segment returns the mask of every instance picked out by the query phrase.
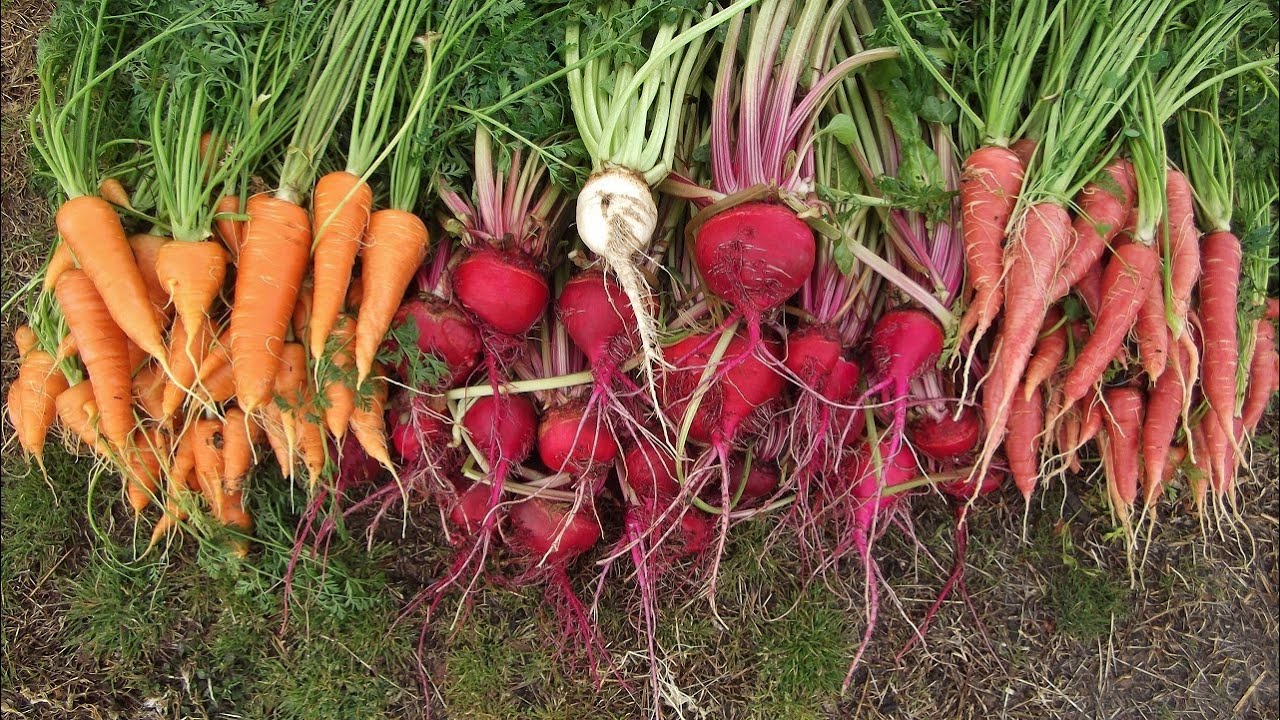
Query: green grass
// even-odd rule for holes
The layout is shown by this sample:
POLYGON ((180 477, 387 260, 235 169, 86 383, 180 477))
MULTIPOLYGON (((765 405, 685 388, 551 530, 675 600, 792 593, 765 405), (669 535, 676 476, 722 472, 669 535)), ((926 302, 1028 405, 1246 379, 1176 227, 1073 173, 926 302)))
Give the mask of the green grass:
POLYGON ((7 593, 19 575, 33 575, 37 579, 49 572, 64 555, 67 545, 75 536, 85 511, 83 479, 88 470, 88 464, 54 448, 47 455, 45 461, 49 476, 48 482, 36 467, 18 458, 5 458, 2 479, 4 491, 0 496, 0 514, 4 519, 3 528, 4 552, 0 554, 0 582, 7 593))

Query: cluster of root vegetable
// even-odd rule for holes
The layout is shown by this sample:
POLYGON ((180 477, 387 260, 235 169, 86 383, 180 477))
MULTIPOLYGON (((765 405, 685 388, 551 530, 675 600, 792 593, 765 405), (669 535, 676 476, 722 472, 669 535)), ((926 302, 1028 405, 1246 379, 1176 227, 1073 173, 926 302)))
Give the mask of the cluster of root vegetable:
MULTIPOLYGON (((324 20, 258 27, 251 63, 217 68, 262 105, 247 117, 212 113, 203 89, 177 82, 156 106, 150 141, 127 173, 103 173, 90 101, 122 68, 216 19, 177 15, 148 37, 107 31, 119 18, 85 7, 64 12, 93 42, 41 64, 43 100, 32 121, 36 147, 62 186, 57 242, 14 339, 24 360, 7 405, 21 447, 39 463, 49 428, 59 425, 114 473, 138 518, 153 518, 152 545, 205 514, 236 531, 238 552, 251 553, 252 520, 244 489, 270 463, 310 497, 293 542, 295 558, 323 550, 346 521, 439 523, 453 559, 406 609, 433 611, 451 593, 469 598, 483 580, 542 584, 571 645, 599 667, 610 655, 592 620, 605 581, 634 586, 657 693, 658 582, 697 584, 713 599, 726 540, 740 522, 785 526, 810 576, 861 574, 868 620, 851 672, 872 638, 881 586, 874 546, 886 530, 909 529, 913 497, 945 496, 957 517, 954 569, 920 631, 963 577, 969 511, 1011 477, 1028 505, 1036 486, 1075 473, 1101 473, 1117 522, 1136 540, 1135 504, 1153 521, 1168 488, 1185 481, 1200 513, 1234 506, 1237 471, 1279 379, 1270 279, 1275 179, 1233 179, 1221 88, 1263 69, 1267 60, 1228 57, 1229 39, 1266 13, 1252 2, 1168 10, 1171 3, 1027 0, 991 7, 949 37, 958 65, 942 68, 891 3, 743 1, 660 15, 623 50, 611 50, 608 32, 568 23, 564 81, 589 169, 581 186, 550 171, 560 160, 512 127, 479 124, 465 181, 422 176, 431 116, 449 97, 440 82, 475 20, 446 12, 458 25, 422 33, 432 2, 399 0, 384 8, 331 0, 324 20), (315 176, 332 136, 348 141, 341 169, 315 176), (396 72, 416 46, 425 54, 419 74, 396 72), (575 591, 575 567, 597 579, 593 595, 575 591), (280 50, 306 40, 323 48, 305 58, 280 50), (1074 47, 1034 68, 1037 49, 1074 47), (1266 239, 1241 246, 1232 227, 1266 239), (278 189, 252 193, 247 174, 278 189)), ((600 8, 621 17, 626 2, 600 8)))

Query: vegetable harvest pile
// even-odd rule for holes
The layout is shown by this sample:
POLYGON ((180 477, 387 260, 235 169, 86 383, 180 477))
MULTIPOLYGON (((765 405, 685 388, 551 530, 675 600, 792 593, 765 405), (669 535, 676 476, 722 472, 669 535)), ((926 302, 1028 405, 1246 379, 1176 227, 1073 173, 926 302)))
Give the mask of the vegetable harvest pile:
POLYGON ((1027 0, 953 4, 924 0, 547 1, 357 0, 62 1, 38 49, 39 98, 29 121, 37 168, 50 183, 58 230, 43 271, 16 297, 28 320, 13 333, 22 363, 6 405, 20 448, 39 465, 52 429, 104 469, 90 483, 120 492, 158 553, 179 534, 232 539, 232 552, 253 557, 252 487, 258 472, 279 471, 306 500, 293 557, 320 554, 345 522, 438 524, 454 555, 405 610, 431 612, 449 595, 472 596, 482 580, 541 584, 575 651, 606 672, 615 653, 594 629, 600 583, 632 586, 658 694, 658 578, 705 589, 712 614, 725 539, 744 521, 785 527, 811 576, 856 575, 865 587, 866 626, 848 678, 873 638, 881 583, 875 544, 886 531, 908 529, 913 505, 943 496, 955 511, 957 560, 918 636, 954 587, 962 593, 967 515, 1012 482, 1028 507, 1038 486, 1076 474, 1096 479, 1135 566, 1161 514, 1196 512, 1205 527, 1232 524, 1253 435, 1280 385, 1277 321, 1276 35, 1270 4, 1248 0, 1027 0))

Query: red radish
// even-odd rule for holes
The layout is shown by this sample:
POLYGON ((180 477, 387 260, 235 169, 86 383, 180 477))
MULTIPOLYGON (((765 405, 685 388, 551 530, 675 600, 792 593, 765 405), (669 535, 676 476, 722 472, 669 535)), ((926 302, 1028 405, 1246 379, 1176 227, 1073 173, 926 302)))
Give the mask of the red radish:
POLYGON ((748 473, 745 463, 745 457, 736 453, 730 459, 728 470, 731 480, 731 486, 734 492, 741 486, 741 495, 740 504, 772 496, 779 486, 780 477, 777 464, 757 458, 753 459, 748 473))
POLYGON ((488 246, 470 252, 452 272, 453 291, 461 304, 494 331, 507 335, 522 335, 533 327, 545 312, 549 297, 549 289, 545 276, 537 270, 532 260, 518 253, 500 251, 488 246))
POLYGON ((848 358, 835 329, 829 326, 809 326, 787 336, 785 367, 799 378, 803 383, 829 400, 843 402, 853 397, 860 375, 858 365, 848 358))
POLYGON ((555 472, 567 472, 575 475, 607 470, 618 454, 618 447, 611 431, 597 412, 585 413, 585 404, 578 402, 572 402, 547 411, 543 416, 537 430, 537 445, 540 458, 546 467, 555 472))
POLYGON ((509 541, 512 547, 535 561, 553 566, 564 566, 595 545, 601 535, 601 528, 591 508, 586 507, 573 511, 571 505, 552 502, 536 498, 529 498, 514 505, 509 512, 513 533, 509 541))
POLYGON ((813 269, 815 251, 814 232, 786 206, 767 203, 747 203, 713 216, 698 229, 694 249, 694 258, 708 289, 731 304, 750 321, 779 306, 799 289, 813 269))
POLYGON ((669 453, 647 440, 641 439, 624 453, 619 468, 620 479, 635 492, 637 498, 643 502, 652 501, 662 502, 675 497, 679 492, 680 488, 676 478, 675 460, 669 453))
POLYGON ((906 394, 909 381, 930 368, 937 360, 942 350, 944 338, 942 327, 932 315, 918 308, 898 308, 884 313, 871 332, 871 355, 881 384, 890 386, 894 395, 900 397, 906 394))
POLYGON ((451 525, 460 533, 463 538, 470 538, 480 533, 487 520, 490 509, 489 501, 490 491, 488 487, 480 483, 475 483, 450 501, 448 517, 451 525))
POLYGON ((1040 473, 1039 449, 1044 427, 1044 410, 1041 389, 1036 387, 1028 396, 1021 392, 1015 393, 1010 411, 1007 436, 1005 440, 1005 450, 1015 483, 1027 503, 1036 486, 1040 473))
POLYGON ((593 369, 615 367, 634 354, 639 345, 639 338, 636 332, 636 316, 622 288, 598 270, 590 270, 579 274, 567 282, 561 292, 556 305, 558 315, 573 342, 587 357, 593 369))
POLYGON ((968 533, 968 513, 971 499, 994 493, 1002 487, 1006 479, 1006 472, 996 469, 989 469, 980 482, 976 479, 962 479, 941 484, 937 487, 951 498, 950 503, 956 522, 953 544, 953 562, 949 576, 934 602, 926 613, 917 630, 898 653, 897 658, 904 656, 927 631, 940 608, 954 589, 959 589, 963 598, 968 602, 968 595, 964 580, 968 533))
POLYGON ((462 420, 462 424, 482 454, 492 463, 520 463, 532 452, 537 421, 536 410, 528 398, 519 394, 503 394, 481 397, 468 409, 462 420))
POLYGON ((449 440, 450 431, 443 414, 432 407, 428 397, 405 393, 391 403, 388 410, 388 418, 392 445, 406 466, 413 467, 429 460, 428 456, 437 453, 449 440))
POLYGON ((972 451, 980 440, 981 426, 977 412, 969 406, 962 408, 958 417, 949 413, 940 417, 926 414, 911 422, 907 429, 907 434, 914 449, 932 459, 940 461, 950 461, 964 456, 972 451))
POLYGON ((1236 406, 1236 382, 1239 353, 1237 330, 1237 310, 1242 254, 1240 241, 1230 232, 1219 231, 1210 233, 1204 238, 1202 247, 1203 271, 1199 282, 1200 298, 1199 316, 1201 320, 1203 356, 1205 360, 1201 366, 1201 381, 1204 394, 1217 418, 1221 428, 1228 429, 1233 428, 1236 406))
MULTIPOLYGON (((394 338, 397 331, 412 322, 410 335, 416 337, 416 349, 423 353, 433 355, 448 367, 449 375, 442 379, 442 387, 452 387, 465 380, 478 364, 483 347, 480 335, 475 325, 467 315, 455 306, 431 295, 423 293, 403 304, 397 312, 393 321, 393 331, 389 337, 394 338)), ((407 377, 405 369, 401 368, 401 377, 407 377)))
POLYGON ((1016 153, 1006 148, 987 146, 975 151, 965 160, 959 186, 966 267, 970 285, 974 288, 974 296, 962 320, 960 332, 962 337, 972 331, 980 338, 995 319, 1003 300, 1001 271, 1005 236, 1024 180, 1025 164, 1016 153))
MULTIPOLYGON (((776 341, 766 339, 759 353, 747 353, 747 340, 736 334, 727 345, 724 358, 746 354, 745 360, 731 368, 723 378, 714 381, 702 398, 693 419, 689 436, 696 441, 718 445, 733 442, 742 424, 758 408, 781 394, 784 387, 783 378, 758 355, 765 353, 777 357, 780 350, 776 341)), ((664 399, 671 417, 679 423, 682 418, 710 358, 715 336, 693 335, 664 349, 664 354, 673 368, 668 371, 663 383, 664 399)))

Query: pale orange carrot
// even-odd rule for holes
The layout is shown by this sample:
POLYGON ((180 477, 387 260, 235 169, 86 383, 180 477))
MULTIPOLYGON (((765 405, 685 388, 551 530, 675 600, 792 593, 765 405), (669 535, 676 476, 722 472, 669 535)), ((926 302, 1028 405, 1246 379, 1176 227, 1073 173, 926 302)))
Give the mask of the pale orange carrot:
POLYGON ((156 420, 163 420, 163 401, 167 380, 163 371, 153 362, 147 362, 133 377, 133 396, 138 406, 149 419, 156 420))
POLYGON ((167 455, 166 446, 163 434, 154 430, 150 432, 140 430, 135 432, 129 446, 121 452, 125 480, 125 493, 127 500, 135 515, 145 509, 156 496, 162 474, 161 457, 167 455))
POLYGON ((55 401, 56 411, 59 423, 74 434, 86 446, 99 456, 107 456, 109 449, 95 427, 98 414, 91 384, 86 380, 70 387, 59 394, 55 401))
POLYGON ((114 205, 127 209, 132 209, 129 193, 118 179, 114 178, 105 178, 100 183, 98 189, 98 194, 101 198, 114 205))
POLYGON ((68 269, 73 269, 78 266, 75 256, 68 244, 59 240, 55 246, 45 269, 43 284, 43 291, 47 293, 52 292, 60 275, 68 269))
POLYGON ((169 363, 171 376, 163 391, 161 419, 168 420, 180 409, 185 399, 197 386, 197 368, 204 365, 205 358, 214 340, 214 333, 210 322, 207 317, 200 320, 196 327, 196 335, 188 340, 187 328, 180 318, 174 320, 169 343, 169 363))
POLYGON ((350 429, 367 454, 394 474, 396 470, 388 451, 383 410, 387 392, 385 383, 380 380, 373 380, 373 389, 371 393, 357 401, 350 420, 350 429))

